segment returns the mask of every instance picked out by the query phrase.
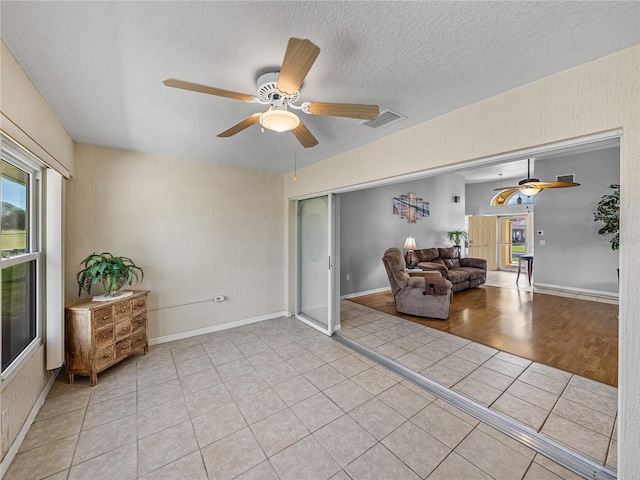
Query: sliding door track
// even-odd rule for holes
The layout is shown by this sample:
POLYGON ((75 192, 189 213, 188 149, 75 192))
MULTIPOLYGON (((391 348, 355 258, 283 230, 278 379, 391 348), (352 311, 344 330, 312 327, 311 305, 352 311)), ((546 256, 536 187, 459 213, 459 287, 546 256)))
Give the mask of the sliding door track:
POLYGON ((599 480, 610 480, 617 479, 616 472, 596 463, 589 459, 541 435, 537 432, 518 423, 504 415, 481 405, 460 394, 433 381, 376 352, 371 350, 336 332, 333 336, 337 341, 390 370, 398 375, 448 403, 528 447, 577 474, 585 478, 599 480))

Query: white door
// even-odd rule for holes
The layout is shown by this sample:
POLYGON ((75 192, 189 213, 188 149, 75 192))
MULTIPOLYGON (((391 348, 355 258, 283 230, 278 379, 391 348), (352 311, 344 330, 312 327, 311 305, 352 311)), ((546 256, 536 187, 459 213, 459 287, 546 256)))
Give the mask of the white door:
POLYGON ((319 197, 301 200, 297 201, 297 277, 296 317, 330 336, 334 331, 334 326, 337 322, 337 314, 334 299, 334 236, 333 232, 334 206, 334 199, 333 194, 319 197))

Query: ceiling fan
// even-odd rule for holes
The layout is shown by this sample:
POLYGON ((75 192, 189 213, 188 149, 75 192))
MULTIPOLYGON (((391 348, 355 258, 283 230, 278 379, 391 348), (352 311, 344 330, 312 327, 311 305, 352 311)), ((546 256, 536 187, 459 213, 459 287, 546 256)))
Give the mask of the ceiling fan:
POLYGON ((579 186, 579 183, 563 181, 542 182, 536 178, 531 178, 530 169, 530 163, 531 159, 528 159, 527 179, 520 180, 518 186, 510 186, 497 188, 493 190, 500 192, 494 196, 491 201, 491 206, 499 206, 506 205, 511 198, 519 193, 529 197, 537 195, 541 190, 549 188, 563 188, 579 186))
POLYGON ((375 105, 319 102, 304 102, 299 106, 295 104, 299 97, 299 89, 320 52, 320 48, 307 39, 290 38, 287 47, 280 71, 267 73, 259 77, 257 81, 258 96, 220 89, 175 79, 168 79, 163 82, 166 86, 183 89, 265 105, 269 105, 269 109, 261 113, 255 113, 218 135, 218 137, 230 137, 259 122, 265 128, 279 132, 290 131, 305 148, 316 146, 318 142, 297 115, 288 109, 296 109, 308 114, 333 116, 371 120, 379 115, 379 107, 375 105))

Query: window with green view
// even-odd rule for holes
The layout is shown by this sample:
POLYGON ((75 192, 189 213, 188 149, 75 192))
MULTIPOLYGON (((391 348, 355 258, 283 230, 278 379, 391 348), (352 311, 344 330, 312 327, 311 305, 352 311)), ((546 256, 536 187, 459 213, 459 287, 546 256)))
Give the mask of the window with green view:
POLYGON ((17 363, 22 356, 39 341, 38 317, 39 271, 40 253, 38 249, 39 242, 36 236, 38 217, 36 197, 39 184, 39 168, 20 155, 19 151, 3 141, 2 146, 1 179, 0 189, 2 200, 1 235, 0 243, 2 254, 2 376, 17 363))

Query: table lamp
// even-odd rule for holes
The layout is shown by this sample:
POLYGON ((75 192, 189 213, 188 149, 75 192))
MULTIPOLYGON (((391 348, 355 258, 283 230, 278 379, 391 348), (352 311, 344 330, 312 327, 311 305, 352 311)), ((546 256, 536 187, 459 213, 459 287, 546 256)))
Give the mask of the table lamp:
POLYGON ((416 243, 414 237, 410 236, 406 238, 403 248, 408 250, 407 255, 407 268, 413 268, 415 259, 414 255, 414 250, 417 249, 416 243))

